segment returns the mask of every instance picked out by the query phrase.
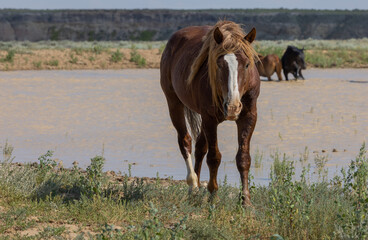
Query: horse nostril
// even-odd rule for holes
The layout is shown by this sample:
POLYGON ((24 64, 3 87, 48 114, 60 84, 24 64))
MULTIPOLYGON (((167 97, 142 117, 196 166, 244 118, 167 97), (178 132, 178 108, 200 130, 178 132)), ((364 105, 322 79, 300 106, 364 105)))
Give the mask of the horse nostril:
POLYGON ((239 109, 242 109, 242 103, 240 102, 238 106, 239 109))

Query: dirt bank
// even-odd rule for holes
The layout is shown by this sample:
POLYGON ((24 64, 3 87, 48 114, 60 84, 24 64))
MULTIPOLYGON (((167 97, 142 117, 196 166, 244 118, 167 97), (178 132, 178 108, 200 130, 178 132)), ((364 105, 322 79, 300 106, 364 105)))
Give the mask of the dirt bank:
MULTIPOLYGON (((35 49, 9 50, 0 50, 0 71, 31 70, 80 70, 103 69, 125 69, 148 68, 159 68, 162 49, 155 48, 149 49, 119 48, 105 48, 101 49, 95 47, 93 48, 71 48, 49 49, 35 49)), ((307 68, 368 68, 368 62, 365 60, 366 56, 359 51, 333 50, 312 50, 306 50, 307 62, 307 68)))
POLYGON ((17 52, 7 51, 0 51, 0 70, 4 71, 13 70, 67 70, 90 69, 123 69, 146 68, 159 68, 159 64, 161 56, 159 49, 149 49, 151 50, 141 49, 134 50, 130 49, 111 49, 100 51, 101 50, 71 49, 41 49, 39 50, 30 50, 17 52))

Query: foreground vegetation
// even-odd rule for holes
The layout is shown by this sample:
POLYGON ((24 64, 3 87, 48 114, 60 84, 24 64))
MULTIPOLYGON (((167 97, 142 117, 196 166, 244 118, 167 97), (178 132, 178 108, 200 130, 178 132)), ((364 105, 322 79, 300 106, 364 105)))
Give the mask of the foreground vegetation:
POLYGON ((294 162, 284 155, 276 153, 272 156, 274 160, 270 175, 270 183, 266 186, 255 186, 251 181, 251 190, 253 207, 243 208, 239 199, 239 189, 228 185, 225 179, 216 196, 211 196, 204 188, 188 194, 188 188, 184 182, 158 178, 149 180, 131 178, 130 168, 124 177, 102 172, 105 159, 101 155, 91 159, 91 165, 85 170, 80 170, 76 164, 72 169, 64 169, 53 159, 50 151, 39 157, 38 163, 21 165, 12 163, 12 147, 6 143, 3 149, 3 159, 0 166, 0 237, 7 239, 47 239, 51 238, 86 239, 308 239, 368 239, 367 215, 368 211, 368 161, 364 144, 356 158, 352 161, 347 169, 342 169, 340 175, 331 180, 327 180, 323 160, 316 162, 316 171, 312 172, 310 164, 304 166, 301 176, 295 176, 294 162), (313 174, 317 175, 318 182, 310 182, 313 174))
MULTIPOLYGON (((53 69, 111 69, 134 68, 159 68, 160 57, 165 46, 166 42, 137 42, 127 41, 105 42, 97 42, 93 41, 87 42, 57 41, 25 42, 0 42, 0 70, 30 70, 53 69)), ((337 40, 315 40, 309 39, 305 40, 285 41, 257 41, 254 45, 257 51, 263 55, 272 54, 277 54, 280 58, 288 45, 294 45, 301 48, 305 48, 307 67, 327 68, 336 67, 340 68, 363 67, 368 67, 368 39, 363 39, 337 40)))

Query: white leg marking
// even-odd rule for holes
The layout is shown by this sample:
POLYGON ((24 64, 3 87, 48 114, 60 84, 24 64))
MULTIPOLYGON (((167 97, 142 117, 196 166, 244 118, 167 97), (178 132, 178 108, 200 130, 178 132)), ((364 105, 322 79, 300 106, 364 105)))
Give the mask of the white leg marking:
POLYGON ((198 186, 198 178, 193 168, 191 156, 188 153, 188 157, 185 161, 187 169, 187 183, 190 187, 191 188, 197 188, 198 186))

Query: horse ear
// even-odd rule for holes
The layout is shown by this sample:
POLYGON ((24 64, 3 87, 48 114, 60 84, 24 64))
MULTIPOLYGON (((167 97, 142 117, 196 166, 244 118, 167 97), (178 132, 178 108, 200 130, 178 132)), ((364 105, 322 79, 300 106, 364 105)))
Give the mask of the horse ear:
POLYGON ((256 36, 256 30, 255 28, 251 28, 253 29, 243 38, 250 43, 252 43, 254 40, 256 36))
POLYGON ((223 40, 223 35, 217 26, 214 32, 214 38, 217 44, 221 44, 223 40))

